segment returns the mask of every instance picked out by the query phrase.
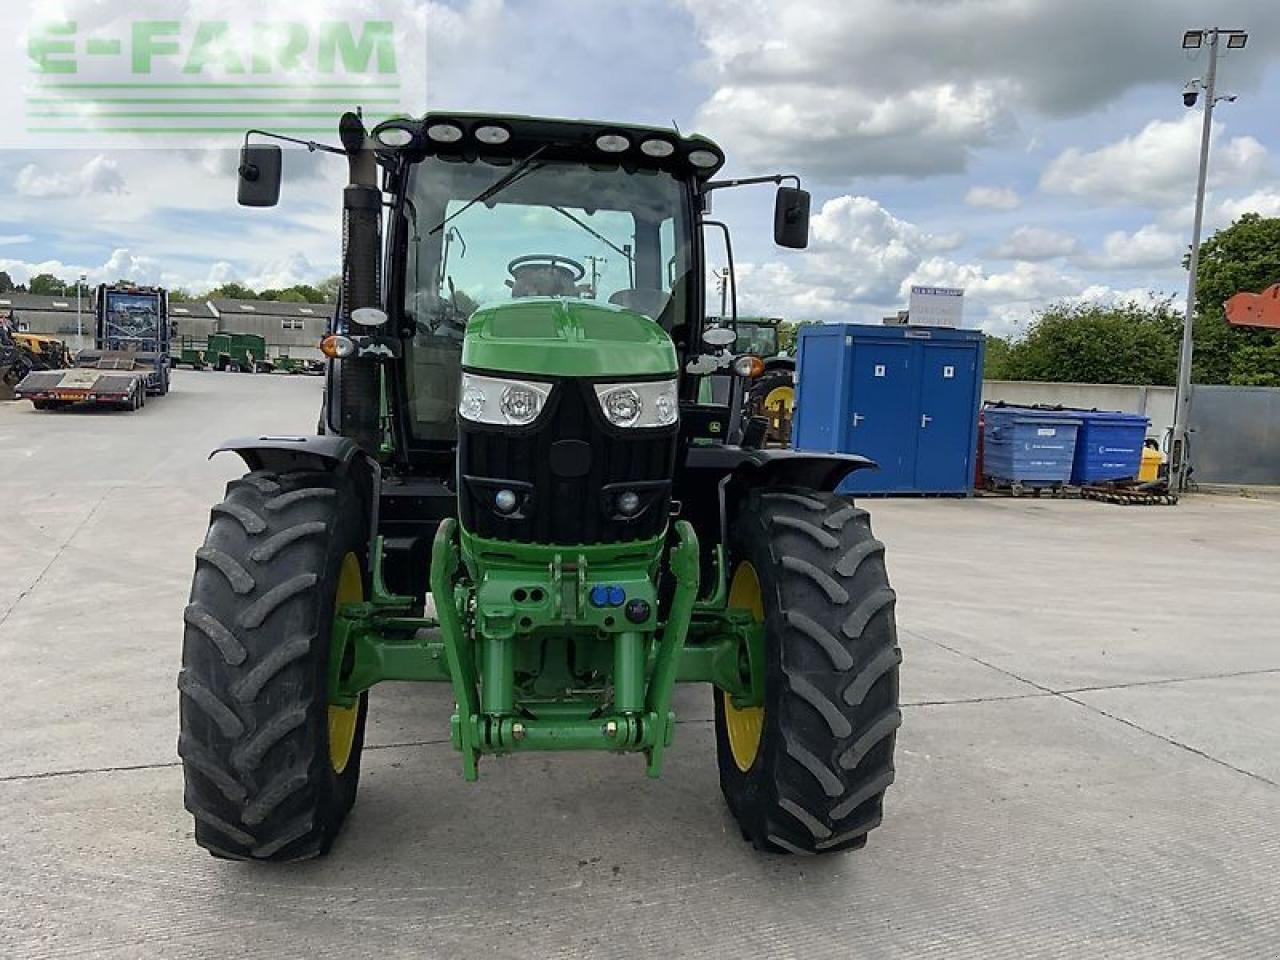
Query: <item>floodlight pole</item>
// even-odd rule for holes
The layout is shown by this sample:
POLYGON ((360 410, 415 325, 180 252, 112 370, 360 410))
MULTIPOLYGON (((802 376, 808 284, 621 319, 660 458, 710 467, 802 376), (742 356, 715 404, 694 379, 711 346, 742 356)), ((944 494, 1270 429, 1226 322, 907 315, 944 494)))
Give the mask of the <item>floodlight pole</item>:
POLYGON ((86 276, 82 274, 77 277, 77 349, 83 348, 82 311, 82 289, 86 276))
POLYGON ((1215 105, 1215 88, 1220 29, 1216 27, 1206 31, 1210 49, 1208 69, 1203 83, 1204 95, 1203 115, 1194 221, 1189 263, 1188 291, 1179 360, 1175 401, 1175 417, 1169 451, 1169 483, 1172 491, 1186 490, 1189 464, 1188 449, 1188 427, 1194 347, 1194 321, 1199 258, 1213 112, 1215 105))

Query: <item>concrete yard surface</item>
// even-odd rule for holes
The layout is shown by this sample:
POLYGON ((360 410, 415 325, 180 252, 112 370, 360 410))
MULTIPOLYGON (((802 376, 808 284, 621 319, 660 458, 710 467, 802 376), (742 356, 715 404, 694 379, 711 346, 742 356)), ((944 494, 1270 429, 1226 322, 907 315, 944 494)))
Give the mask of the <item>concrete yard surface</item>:
POLYGON ((759 855, 742 842, 718 791, 708 690, 682 689, 676 702, 682 723, 662 780, 646 780, 639 758, 589 754, 535 755, 482 763, 480 783, 466 784, 447 736, 451 697, 443 686, 398 684, 375 690, 359 801, 331 856, 299 865, 271 866, 218 862, 194 846, 175 749, 182 612, 210 506, 242 467, 232 454, 206 459, 213 445, 236 434, 310 432, 316 421, 321 381, 304 377, 178 372, 173 393, 138 412, 35 412, 28 403, 0 403, 0 660, 5 666, 5 718, 0 735, 0 957, 542 958, 851 957, 1277 957, 1280 945, 1280 501, 1192 495, 1177 507, 1137 508, 1063 499, 867 500, 897 594, 905 717, 884 821, 863 851, 820 859, 759 855))

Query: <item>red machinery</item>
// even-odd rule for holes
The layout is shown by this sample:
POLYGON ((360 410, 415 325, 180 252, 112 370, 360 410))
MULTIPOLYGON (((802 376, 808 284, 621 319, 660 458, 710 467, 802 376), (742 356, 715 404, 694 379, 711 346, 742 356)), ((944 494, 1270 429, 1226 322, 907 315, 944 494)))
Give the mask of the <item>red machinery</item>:
POLYGON ((1241 292, 1234 295, 1225 302, 1224 306, 1227 322, 1233 326, 1270 329, 1280 329, 1280 284, 1273 284, 1260 293, 1241 292))

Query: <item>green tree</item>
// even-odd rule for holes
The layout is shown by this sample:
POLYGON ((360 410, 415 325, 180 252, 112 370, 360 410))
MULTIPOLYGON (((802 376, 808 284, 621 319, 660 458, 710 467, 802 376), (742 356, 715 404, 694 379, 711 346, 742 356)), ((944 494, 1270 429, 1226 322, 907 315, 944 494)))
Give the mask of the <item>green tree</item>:
POLYGON ((340 274, 334 274, 316 285, 322 299, 318 302, 329 303, 336 303, 340 292, 342 279, 340 274))
POLYGON ((168 298, 170 302, 177 303, 190 302, 197 299, 188 289, 180 287, 177 287, 168 289, 168 298))
POLYGON ((1181 323, 1168 298, 1145 303, 1131 302, 1112 306, 1060 303, 1048 307, 1033 320, 1023 338, 1010 344, 1003 366, 1004 379, 1131 384, 1173 384, 1176 376, 1178 345, 1181 323))
POLYGON ((1256 213, 1246 213, 1231 225, 1219 231, 1201 244, 1197 286, 1197 307, 1194 334, 1195 344, 1194 381, 1207 384, 1280 385, 1280 332, 1233 327, 1226 322, 1223 303, 1237 292, 1259 292, 1280 280, 1280 218, 1264 218, 1256 213))
POLYGON ((32 277, 28 282, 28 292, 37 295, 60 295, 64 293, 68 285, 51 273, 43 273, 32 277))
POLYGON ((990 380, 1001 380, 1010 379, 1007 375, 1008 360, 1011 349, 1011 344, 1007 339, 994 335, 987 335, 986 340, 983 378, 990 380))
POLYGON ((16 289, 15 285, 10 275, 7 271, 0 271, 0 293, 9 293, 16 289))
POLYGON ((252 289, 240 283, 232 281, 224 283, 209 290, 205 297, 209 299, 239 299, 248 300, 259 299, 259 295, 252 289))
POLYGON ((790 321, 782 320, 778 326, 778 339, 780 352, 793 356, 795 354, 800 327, 811 325, 816 321, 790 321))
POLYGON ((324 293, 318 288, 309 284, 301 283, 284 288, 269 288, 258 292, 255 299, 300 303, 325 303, 324 293))

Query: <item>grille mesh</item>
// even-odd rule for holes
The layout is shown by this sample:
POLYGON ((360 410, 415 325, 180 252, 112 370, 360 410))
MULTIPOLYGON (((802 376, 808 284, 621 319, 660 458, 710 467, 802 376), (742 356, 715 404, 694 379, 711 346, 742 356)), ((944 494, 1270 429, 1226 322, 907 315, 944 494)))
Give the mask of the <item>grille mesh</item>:
POLYGON ((590 382, 571 380, 557 383, 548 408, 534 431, 492 427, 459 420, 460 473, 465 477, 512 481, 531 485, 533 493, 523 519, 503 519, 464 481, 459 491, 462 523, 477 536, 520 542, 555 544, 617 543, 652 538, 662 531, 668 512, 676 446, 676 428, 630 431, 610 427, 603 419, 590 382), (632 520, 611 519, 602 507, 601 489, 614 483, 667 482, 653 493, 643 514, 632 520), (553 469, 553 445, 560 440, 579 440, 591 445, 591 468, 581 477, 560 477, 553 469))

